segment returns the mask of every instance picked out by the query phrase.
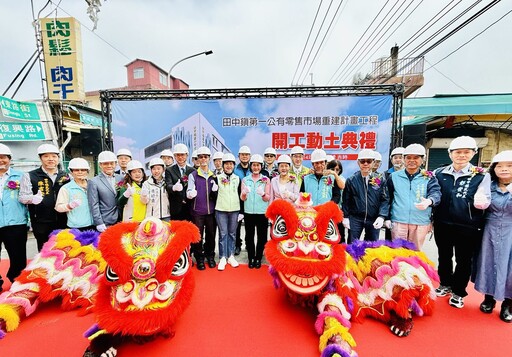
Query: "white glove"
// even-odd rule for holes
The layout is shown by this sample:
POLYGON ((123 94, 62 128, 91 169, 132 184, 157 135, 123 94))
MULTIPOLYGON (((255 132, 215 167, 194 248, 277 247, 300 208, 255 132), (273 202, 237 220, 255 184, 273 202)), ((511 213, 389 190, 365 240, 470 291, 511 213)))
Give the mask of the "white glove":
POLYGON ((213 182, 211 190, 213 191, 211 192, 217 192, 219 187, 218 186, 215 182, 213 182))
POLYGON ((379 217, 374 221, 373 226, 376 229, 381 229, 383 226, 384 222, 384 218, 383 217, 379 217))
POLYGON ((244 219, 244 215, 242 214, 238 214, 238 219, 237 217, 238 222, 240 222, 244 219))
POLYGON ((75 199, 71 201, 68 205, 70 209, 73 209, 81 205, 81 201, 77 199, 75 199))
POLYGON ((415 207, 419 210, 425 210, 433 203, 431 199, 426 198, 422 197, 420 203, 415 203, 415 207))
POLYGON ((197 195, 197 190, 193 189, 188 191, 187 191, 186 195, 188 199, 192 199, 196 197, 197 195))
POLYGON ((149 194, 149 190, 145 188, 143 188, 142 190, 141 188, 140 195, 143 196, 148 196, 149 194))
POLYGON ((482 193, 477 191, 474 196, 474 207, 478 209, 486 209, 490 204, 490 202, 486 195, 482 193))
POLYGON ((38 191, 37 194, 33 195, 31 200, 32 204, 37 205, 41 203, 43 199, 43 197, 41 191, 38 191))
POLYGON ((242 188, 242 193, 247 194, 251 192, 251 188, 247 186, 244 186, 243 190, 242 188))
POLYGON ((181 192, 183 190, 183 186, 179 180, 177 183, 172 186, 172 190, 176 192, 181 192))
POLYGON ((506 190, 510 193, 512 194, 512 183, 510 183, 510 184, 506 186, 506 190))
POLYGON ((390 229, 392 229, 392 224, 391 220, 385 220, 384 223, 385 228, 390 229))
POLYGON ((263 186, 259 186, 258 188, 257 186, 256 193, 257 194, 260 196, 263 196, 265 194, 265 190, 264 190, 263 186))
POLYGON ((282 193, 281 191, 281 197, 285 199, 289 198, 290 197, 290 193, 289 191, 285 189, 285 191, 284 189, 282 193))
POLYGON ((97 231, 101 232, 100 233, 104 232, 107 228, 105 224, 100 224, 102 225, 97 225, 96 227, 97 231))
POLYGON ((349 218, 344 218, 342 222, 342 223, 345 228, 350 230, 350 223, 349 218))
POLYGON ((134 192, 135 194, 135 188, 132 186, 128 186, 126 190, 123 194, 123 196, 127 198, 131 197, 134 192))

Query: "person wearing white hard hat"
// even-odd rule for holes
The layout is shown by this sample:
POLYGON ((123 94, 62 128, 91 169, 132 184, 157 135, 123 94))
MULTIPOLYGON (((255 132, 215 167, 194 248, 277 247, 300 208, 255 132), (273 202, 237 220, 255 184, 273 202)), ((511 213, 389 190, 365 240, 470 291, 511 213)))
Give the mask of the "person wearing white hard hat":
MULTIPOLYGON (((249 164, 251 156, 251 149, 245 145, 240 147, 238 153, 239 163, 235 167, 234 173, 242 180, 242 179, 250 174, 249 164)), ((239 223, 237 229, 236 239, 235 246, 235 255, 239 255, 242 249, 241 230, 243 217, 244 203, 242 200, 241 204, 241 208, 239 218, 239 223)))
POLYGON ((283 199, 293 204, 298 198, 300 189, 296 175, 290 173, 291 164, 292 164, 291 158, 287 155, 280 155, 277 161, 278 166, 279 176, 272 178, 271 180, 270 203, 276 199, 283 199))
POLYGON ((42 165, 36 169, 24 174, 20 186, 19 201, 24 204, 28 205, 33 232, 37 242, 39 252, 44 244, 48 241, 50 233, 54 230, 66 228, 66 214, 55 211, 56 198, 61 187, 70 180, 66 172, 59 169, 59 149, 52 144, 43 144, 38 147, 37 151, 42 165))
MULTIPOLYGON (((8 146, 0 143, 0 247, 2 242, 9 256, 9 268, 6 275, 11 282, 17 277, 26 266, 27 260, 26 248, 27 236, 27 207, 18 200, 20 185, 23 173, 11 168, 12 152, 8 146)), ((3 279, 0 275, 0 293, 2 290, 3 279)))
POLYGON ((405 160, 405 170, 397 171, 390 176, 386 182, 391 206, 390 209, 390 220, 385 221, 386 228, 391 229, 392 240, 403 239, 413 243, 419 251, 422 249, 426 236, 432 229, 431 217, 433 208, 439 204, 441 197, 440 187, 436 177, 430 171, 422 170, 422 167, 426 153, 425 148, 419 144, 411 144, 405 148, 403 153, 405 160))
POLYGON ((216 152, 215 152, 212 158, 214 169, 213 171, 214 175, 220 175, 222 172, 222 160, 224 153, 219 151, 218 151, 216 152))
POLYGON ((311 155, 311 160, 314 172, 303 177, 302 183, 300 187, 300 192, 306 192, 311 194, 312 201, 314 206, 330 201, 332 201, 338 204, 341 198, 341 193, 334 176, 330 174, 324 175, 326 168, 327 160, 325 151, 321 149, 315 149, 311 155))
POLYGON ((56 200, 55 211, 67 214, 67 227, 78 229, 82 231, 89 230, 96 230, 89 207, 87 196, 88 175, 90 168, 89 162, 82 158, 72 158, 69 163, 68 168, 73 178, 60 189, 56 200))
POLYGON ((172 151, 168 149, 164 149, 160 154, 160 159, 162 159, 163 160, 165 164, 165 168, 169 167, 174 164, 174 157, 172 151))
POLYGON ((263 162, 262 156, 258 154, 251 155, 250 163, 251 175, 244 177, 242 181, 241 193, 240 197, 244 204, 244 218, 246 235, 245 236, 245 244, 247 249, 249 262, 249 268, 261 269, 261 262, 265 245, 267 241, 268 225, 268 220, 265 215, 270 199, 270 179, 261 173, 263 162), (257 231, 257 239, 256 248, 254 240, 257 231))
POLYGON ((483 313, 491 314, 496 304, 496 300, 501 301, 500 319, 505 322, 512 323, 512 258, 512 211, 512 150, 505 150, 494 156, 488 174, 490 178, 485 188, 486 191, 490 191, 490 200, 482 193, 475 194, 474 206, 486 209, 485 224, 481 250, 476 263, 475 289, 485 295, 484 301, 480 305, 480 309, 483 313))
POLYGON ((360 170, 356 172, 346 180, 342 198, 343 222, 344 227, 349 230, 348 241, 349 244, 360 239, 362 232, 365 233, 364 240, 369 241, 375 241, 379 240, 379 234, 385 219, 389 213, 389 203, 385 185, 385 181, 382 175, 372 173, 372 167, 375 159, 374 152, 368 149, 363 149, 358 154, 358 165, 360 170))
POLYGON ((154 158, 150 160, 149 167, 151 171, 151 175, 143 184, 141 192, 141 199, 142 203, 146 204, 146 213, 145 218, 151 217, 155 217, 165 221, 170 221, 170 204, 166 189, 164 177, 164 173, 166 165, 163 159, 159 158, 154 158))
POLYGON ((115 173, 124 176, 127 174, 127 167, 128 163, 132 160, 132 154, 130 150, 123 148, 118 150, 116 155, 117 157, 117 162, 119 166, 119 170, 115 171, 115 173))
POLYGON ((448 151, 452 164, 436 170, 435 175, 441 187, 441 201, 434 211, 434 235, 439 255, 438 271, 440 279, 440 285, 435 291, 437 296, 441 297, 450 294, 449 305, 456 308, 464 308, 464 297, 468 295, 466 289, 472 272, 473 258, 478 252, 482 237, 485 211, 474 207, 475 194, 484 188, 484 170, 469 163, 477 151, 477 145, 475 140, 468 136, 460 136, 451 142, 448 151), (455 268, 452 260, 455 256, 455 268))
POLYGON ((382 156, 378 151, 374 151, 374 162, 372 168, 372 172, 375 173, 379 173, 378 171, 381 166, 382 162, 382 156))
POLYGON ((301 146, 293 146, 290 154, 292 161, 292 165, 291 170, 297 178, 299 187, 302 185, 302 181, 304 176, 313 172, 310 168, 303 166, 304 150, 301 146))
POLYGON ((123 179, 121 175, 116 175, 115 170, 117 158, 113 152, 109 151, 102 151, 98 156, 98 161, 100 169, 100 173, 95 177, 88 181, 87 190, 87 195, 90 211, 93 217, 93 221, 97 231, 101 233, 105 231, 107 227, 116 224, 119 220, 119 212, 117 204, 117 195, 120 188, 120 183, 123 179))
POLYGON ((199 165, 198 169, 189 174, 187 190, 186 191, 187 199, 191 200, 191 210, 192 222, 198 227, 201 237, 200 241, 191 245, 191 254, 195 256, 198 270, 205 270, 205 257, 210 268, 216 268, 215 255, 215 236, 216 232, 215 211, 215 206, 218 189, 217 178, 209 168, 211 152, 207 146, 202 146, 197 149, 197 156, 199 165))
POLYGON ((121 183, 121 186, 118 195, 118 204, 122 212, 122 221, 141 222, 143 221, 146 215, 146 204, 143 199, 144 196, 148 196, 149 192, 147 190, 143 190, 143 184, 147 178, 143 164, 137 160, 131 160, 127 166, 127 173, 124 179, 121 183))
POLYGON ((392 151, 390 155, 390 159, 391 161, 392 167, 388 169, 385 173, 387 179, 391 173, 402 170, 406 167, 404 166, 403 153, 405 149, 405 148, 401 147, 397 147, 392 150, 392 151))
POLYGON ((218 270, 223 271, 228 263, 234 268, 238 267, 239 265, 234 256, 235 250, 236 232, 238 224, 238 217, 240 210, 240 204, 241 182, 240 178, 234 173, 235 163, 235 159, 234 155, 230 153, 225 153, 222 158, 223 172, 217 176, 219 189, 215 209, 216 219, 219 229, 219 259, 218 270))
POLYGON ((270 179, 279 175, 278 169, 276 161, 277 155, 277 153, 275 149, 271 147, 267 147, 264 152, 264 161, 263 170, 266 170, 269 175, 270 179))
POLYGON ((191 220, 190 216, 188 200, 186 198, 186 191, 189 174, 193 172, 194 168, 187 164, 189 150, 186 145, 179 143, 174 146, 173 151, 176 164, 166 168, 165 175, 166 188, 169 198, 172 220, 191 220))
POLYGON ((193 167, 196 171, 199 166, 199 162, 197 154, 197 150, 193 150, 192 154, 191 155, 191 163, 193 167))

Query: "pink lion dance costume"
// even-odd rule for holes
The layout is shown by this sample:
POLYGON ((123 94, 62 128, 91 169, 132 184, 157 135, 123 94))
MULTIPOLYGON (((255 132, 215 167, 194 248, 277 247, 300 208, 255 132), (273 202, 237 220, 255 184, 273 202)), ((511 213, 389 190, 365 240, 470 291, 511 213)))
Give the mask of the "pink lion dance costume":
POLYGON ((354 348, 356 344, 349 330, 352 320, 360 320, 367 315, 386 322, 396 336, 407 336, 411 331, 413 314, 420 316, 432 314, 435 296, 433 285, 438 279, 435 269, 424 253, 417 251, 410 243, 403 241, 357 242, 347 246, 339 243, 337 224, 342 220, 342 213, 333 201, 312 208, 309 194, 302 194, 295 206, 283 200, 276 200, 268 207, 266 215, 272 223, 271 238, 265 249, 265 255, 271 265, 269 269, 276 288, 284 287, 292 303, 310 307, 317 305, 318 313, 315 329, 320 336, 319 347, 322 356, 357 356, 354 348))

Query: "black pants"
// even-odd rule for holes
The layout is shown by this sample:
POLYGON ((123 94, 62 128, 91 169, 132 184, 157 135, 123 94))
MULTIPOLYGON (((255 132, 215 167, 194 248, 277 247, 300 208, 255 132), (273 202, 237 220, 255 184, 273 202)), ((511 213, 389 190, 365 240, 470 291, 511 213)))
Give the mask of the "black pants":
POLYGON ((201 241, 197 243, 193 243, 191 246, 191 253, 193 254, 197 261, 202 260, 206 257, 215 257, 215 240, 216 228, 214 214, 210 214, 208 215, 200 215, 192 216, 193 223, 198 227, 201 237, 201 241), (203 234, 204 236, 204 241, 203 238, 203 234))
MULTIPOLYGON (((22 224, 20 225, 14 225, 2 227, 0 229, 0 247, 2 242, 3 243, 8 254, 10 262, 9 269, 6 276, 12 283, 15 278, 19 276, 23 269, 26 267, 27 261, 26 245, 27 241, 27 224, 22 224)), ((0 277, 0 287, 2 282, 0 277)))
POLYGON ((434 223, 434 235, 436 244, 438 248, 439 260, 438 271, 441 285, 451 287, 454 294, 463 297, 467 296, 466 288, 470 278, 472 270, 473 259, 480 248, 483 231, 478 229, 450 224, 440 223, 434 223), (455 254, 455 270, 452 259, 455 254))
POLYGON ((237 227, 236 234, 235 247, 240 249, 241 251, 242 244, 241 233, 242 221, 239 221, 237 227))
POLYGON ((244 216, 245 226, 245 244, 248 254, 249 261, 250 260, 254 259, 258 260, 262 260, 264 248, 267 241, 268 225, 268 220, 264 214, 247 214, 247 212, 244 216), (257 237, 256 250, 255 248, 255 232, 257 233, 257 237))
POLYGON ((36 238, 38 250, 40 252, 43 246, 48 240, 50 233, 57 229, 62 229, 57 222, 46 223, 42 223, 31 221, 34 237, 36 238))

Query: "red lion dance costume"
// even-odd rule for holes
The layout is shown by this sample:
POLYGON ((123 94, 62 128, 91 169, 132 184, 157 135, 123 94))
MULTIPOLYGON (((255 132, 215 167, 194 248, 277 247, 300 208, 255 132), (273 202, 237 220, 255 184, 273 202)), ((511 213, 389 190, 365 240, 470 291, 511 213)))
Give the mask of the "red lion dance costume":
POLYGON ((306 306, 317 306, 319 314, 315 326, 320 336, 319 348, 322 356, 337 356, 348 357, 357 355, 353 349, 356 344, 350 332, 351 320, 359 320, 365 316, 370 316, 388 323, 392 332, 398 336, 407 336, 413 327, 412 315, 427 315, 432 313, 435 295, 432 283, 439 280, 432 264, 424 254, 405 241, 356 242, 348 246, 339 243, 339 235, 336 224, 342 220, 342 214, 336 204, 330 202, 311 208, 310 195, 302 194, 295 206, 283 200, 276 200, 269 207, 266 214, 272 223, 271 240, 266 244, 265 255, 271 266, 270 271, 276 288, 284 287, 292 302, 306 306))
POLYGON ((124 340, 148 341, 159 335, 172 336, 174 323, 188 305, 194 288, 194 281, 190 268, 189 245, 199 240, 199 233, 194 224, 182 221, 163 222, 157 219, 149 218, 140 223, 134 222, 123 222, 109 228, 98 238, 97 232, 80 232, 76 230, 65 230, 54 232, 41 251, 17 279, 10 290, 0 295, 0 337, 17 328, 22 317, 32 314, 39 303, 62 297, 63 308, 69 309, 80 307, 86 313, 93 309, 96 314, 97 323, 85 333, 91 343, 84 355, 91 356, 99 355, 105 352, 109 355, 116 355, 115 347, 124 340))

